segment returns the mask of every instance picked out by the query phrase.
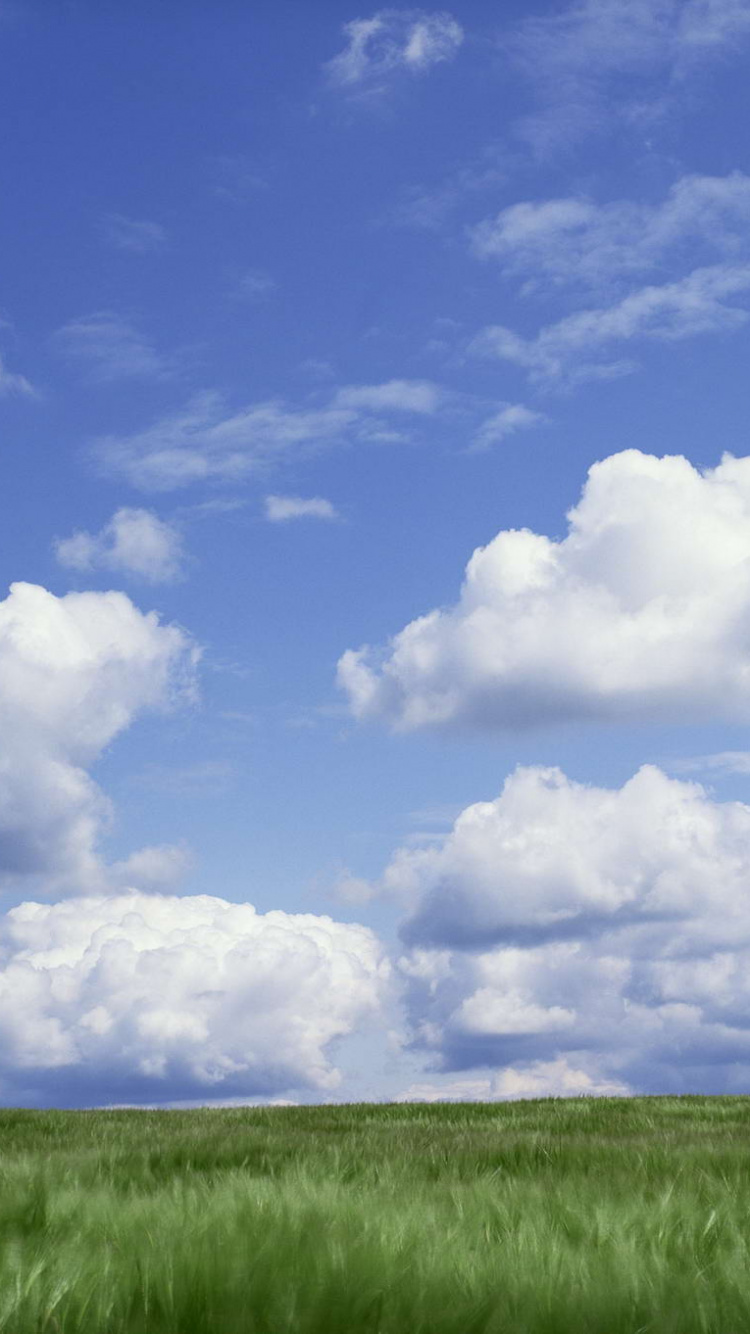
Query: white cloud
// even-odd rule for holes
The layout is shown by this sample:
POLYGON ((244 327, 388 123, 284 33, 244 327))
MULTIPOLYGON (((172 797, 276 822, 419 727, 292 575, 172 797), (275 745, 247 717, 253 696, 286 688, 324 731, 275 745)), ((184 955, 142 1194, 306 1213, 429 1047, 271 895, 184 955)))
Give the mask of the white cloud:
POLYGON ((443 397, 440 387, 429 381, 392 380, 380 385, 347 386, 337 392, 333 401, 336 407, 345 409, 404 412, 430 415, 437 412, 443 397))
POLYGON ((682 457, 657 458, 631 449, 592 466, 579 504, 569 513, 569 535, 559 542, 527 530, 507 530, 472 555, 458 605, 433 611, 412 622, 377 656, 367 648, 343 655, 338 677, 358 718, 383 718, 399 729, 460 727, 519 729, 564 720, 750 720, 750 680, 747 669, 750 640, 750 459, 725 455, 719 467, 702 473, 682 457))
POLYGON ((717 772, 723 774, 733 774, 746 775, 750 774, 750 751, 726 751, 717 753, 677 759, 671 762, 668 767, 672 772, 683 773, 698 773, 717 772))
POLYGON ((573 383, 625 373, 635 368, 632 362, 606 359, 618 345, 641 341, 677 342, 693 336, 736 331, 748 321, 747 311, 728 300, 750 291, 750 265, 720 265, 698 269, 678 281, 660 286, 647 286, 632 292, 614 305, 577 312, 541 329, 535 338, 524 338, 503 325, 488 326, 474 339, 470 350, 476 354, 513 363, 525 370, 532 382, 548 384, 573 383))
POLYGON ((103 749, 145 709, 164 707, 190 690, 196 653, 186 635, 176 627, 161 625, 155 613, 142 614, 123 593, 71 593, 59 599, 39 586, 17 583, 0 606, 0 731, 3 741, 0 763, 0 889, 31 886, 34 893, 56 889, 74 893, 103 886, 107 876, 96 846, 110 814, 109 804, 87 771, 103 749))
POLYGON ((34 396, 36 392, 33 386, 26 377, 18 373, 9 371, 4 365, 2 357, 0 357, 0 397, 19 395, 24 396, 34 396))
POLYGON ((394 1098, 395 1103, 418 1102, 432 1103, 440 1101, 462 1102, 493 1101, 555 1097, 606 1097, 626 1095, 632 1091, 620 1081, 595 1078, 585 1070, 572 1067, 563 1056, 555 1060, 533 1062, 517 1067, 510 1066, 496 1073, 492 1078, 468 1079, 446 1079, 415 1083, 394 1098))
POLYGON ((388 971, 375 935, 364 927, 337 923, 330 918, 273 911, 261 916, 249 903, 238 904, 207 896, 179 898, 133 892, 112 897, 74 899, 52 905, 28 902, 8 913, 0 925, 3 965, 0 974, 0 1074, 8 1090, 37 1101, 71 1104, 279 1094, 293 1088, 334 1089, 339 1077, 325 1050, 335 1040, 349 1034, 378 1006, 388 971))
POLYGON ((384 9, 368 19, 356 19, 343 26, 347 44, 343 51, 325 66, 333 83, 349 88, 378 84, 398 70, 421 74, 436 64, 453 59, 465 38, 461 26, 450 14, 443 12, 430 13, 414 10, 384 9))
POLYGON ((528 408, 524 405, 507 403, 483 422, 474 437, 473 450, 483 450, 500 443, 517 432, 532 428, 544 424, 547 420, 544 414, 528 408))
POLYGON ((382 385, 342 387, 321 406, 290 406, 278 400, 255 403, 231 414, 220 394, 205 393, 192 399, 184 410, 130 436, 107 436, 96 443, 93 450, 106 472, 125 476, 130 483, 147 490, 168 490, 207 480, 240 481, 294 451, 352 441, 404 440, 403 433, 388 430, 390 414, 419 417, 434 410, 440 392, 426 381, 396 381, 382 385))
POLYGON ((535 88, 539 109, 521 124, 521 133, 540 151, 549 152, 570 141, 603 131, 616 119, 637 125, 653 120, 685 100, 687 76, 714 59, 740 50, 750 31, 750 7, 745 0, 576 0, 560 13, 524 19, 506 44, 535 88))
POLYGON ((183 878, 193 865, 191 850, 184 846, 164 844, 148 846, 139 849, 121 861, 113 863, 108 869, 109 878, 116 886, 128 888, 136 884, 140 888, 160 890, 173 886, 183 878))
POLYGON ((161 520, 152 512, 144 509, 120 508, 98 534, 78 531, 68 538, 58 540, 55 545, 56 555, 61 565, 80 571, 89 571, 99 568, 137 577, 153 583, 170 582, 180 577, 184 556, 181 534, 175 525, 161 520))
POLYGON ((111 311, 102 311, 70 321, 56 332, 55 341, 65 354, 79 360, 88 367, 90 376, 99 383, 131 378, 161 379, 172 374, 172 366, 131 323, 111 311))
POLYGON ((722 177, 690 175, 677 180, 664 202, 649 205, 620 199, 603 205, 581 196, 515 204, 501 211, 494 220, 487 220, 469 230, 475 254, 499 261, 505 273, 527 277, 527 290, 535 290, 545 278, 555 286, 574 284, 608 288, 618 279, 644 275, 667 262, 671 265, 685 262, 686 247, 700 246, 706 251, 727 254, 747 253, 750 216, 750 177, 738 171, 722 177))
POLYGON ((265 514, 267 519, 272 522, 282 522, 294 519, 309 517, 327 520, 335 520, 339 517, 335 508, 329 500, 318 497, 304 499, 299 497, 275 495, 270 495, 265 498, 265 514))
POLYGON ((167 240, 167 234, 163 226, 153 221, 132 219, 117 213, 106 214, 103 220, 105 240, 114 248, 135 253, 148 253, 162 248, 167 240))
POLYGON ((556 769, 519 769, 507 780, 499 797, 464 809, 443 845, 425 850, 400 849, 385 873, 384 888, 405 898, 410 911, 402 933, 408 949, 400 964, 407 986, 414 1048, 426 1050, 445 1071, 489 1067, 501 1071, 492 1096, 528 1096, 555 1091, 668 1091, 727 1091, 742 1086, 750 1071, 750 805, 715 802, 700 785, 674 780, 647 765, 618 791, 578 785, 556 769))

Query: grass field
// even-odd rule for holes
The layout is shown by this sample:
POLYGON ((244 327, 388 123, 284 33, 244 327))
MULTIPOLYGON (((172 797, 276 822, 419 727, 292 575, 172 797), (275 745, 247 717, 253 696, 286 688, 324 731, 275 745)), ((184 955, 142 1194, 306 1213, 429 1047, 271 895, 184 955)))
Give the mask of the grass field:
POLYGON ((637 1334, 739 1334, 750 1329, 750 1098, 682 1098, 546 1100, 506 1104, 387 1105, 190 1111, 37 1112, 0 1110, 0 1330, 21 1334, 63 1331, 73 1334, 285 1334, 377 1334, 637 1334))

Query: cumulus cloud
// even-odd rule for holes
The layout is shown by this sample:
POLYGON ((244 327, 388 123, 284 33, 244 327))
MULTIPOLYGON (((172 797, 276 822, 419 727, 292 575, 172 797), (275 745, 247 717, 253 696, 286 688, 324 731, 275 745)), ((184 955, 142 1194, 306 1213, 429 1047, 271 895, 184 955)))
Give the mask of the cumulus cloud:
POLYGON ((52 905, 28 901, 8 913, 0 925, 0 1073, 5 1097, 74 1105, 119 1101, 148 1102, 190 1098, 278 1094, 294 1088, 332 1091, 340 1078, 326 1051, 332 1042, 351 1033, 378 1006, 388 973, 377 938, 366 928, 307 914, 259 913, 248 903, 235 904, 210 896, 180 898, 132 892, 111 897, 75 899, 52 905))
POLYGON ((0 731, 3 741, 0 762, 0 889, 28 887, 33 892, 94 890, 106 883, 106 872, 96 846, 110 815, 110 805, 87 771, 104 748, 145 709, 164 707, 190 691, 197 653, 183 630, 160 623, 155 613, 142 614, 123 593, 70 593, 60 599, 39 586, 16 583, 0 606, 0 731))
POLYGON ((104 235, 106 242, 116 249, 142 254, 161 249, 167 241, 167 233, 163 226, 153 221, 132 219, 118 213, 108 213, 103 220, 104 235))
POLYGON ((392 429, 392 417, 419 417, 437 410, 440 392, 427 382, 398 380, 379 385, 342 387, 321 406, 291 406, 279 399, 252 404, 236 412, 229 411, 221 395, 206 392, 192 399, 182 412, 162 419, 140 432, 126 436, 108 436, 96 442, 93 452, 106 472, 124 476, 130 483, 146 490, 164 491, 207 480, 240 481, 294 451, 346 442, 363 443, 381 440, 398 441, 408 437, 392 429))
POLYGON ((407 982, 414 1044, 446 1071, 490 1067, 503 1071, 495 1096, 551 1091, 537 1076, 573 1071, 565 1090, 588 1077, 592 1090, 689 1091, 724 1092, 742 1086, 750 1071, 750 895, 750 806, 737 802, 716 803, 700 785, 672 779, 648 765, 618 790, 582 786, 555 769, 517 769, 496 799, 466 808, 440 847, 400 850, 389 866, 383 883, 407 902, 409 915, 401 932, 408 948, 399 966, 407 982))
POLYGON ((686 175, 675 183, 664 201, 651 205, 622 199, 601 205, 584 196, 516 203, 469 230, 474 251, 479 257, 497 259, 505 273, 525 277, 528 289, 536 290, 544 280, 556 287, 577 284, 595 288, 608 287, 616 280, 647 274, 668 261, 671 266, 685 261, 686 252, 700 246, 702 252, 747 253, 747 231, 750 220, 750 177, 739 171, 720 177, 686 175))
POLYGON ((711 62, 741 50, 750 32, 750 8, 745 0, 576 0, 561 12, 525 19, 508 38, 505 44, 535 90, 538 109, 519 126, 522 135, 544 153, 587 135, 602 133, 615 118, 636 125, 651 121, 681 104, 685 96, 686 74, 694 74, 711 62))
POLYGON ((527 530, 504 531, 470 558, 460 599, 454 607, 429 612, 408 625, 378 655, 366 648, 343 655, 338 676, 356 717, 384 719, 398 729, 468 727, 517 729, 569 719, 617 721, 750 720, 750 680, 747 665, 750 642, 750 459, 725 455, 719 467, 701 472, 681 456, 658 458, 629 449, 592 466, 579 504, 569 513, 569 534, 559 542, 527 530))
POLYGON ((55 333, 55 342, 64 353, 85 365, 90 376, 94 381, 106 383, 121 379, 138 378, 164 378, 172 373, 172 366, 130 322, 111 311, 102 311, 70 321, 55 333))
POLYGON ((368 19, 356 19, 343 26, 347 42, 343 51, 328 63, 325 68, 332 82, 344 88, 353 89, 381 84, 388 77, 399 71, 419 74, 455 56, 464 39, 462 27, 450 14, 444 12, 426 13, 422 11, 385 9, 368 19))
POLYGON ((339 517, 333 504, 327 499, 316 497, 306 499, 292 496, 270 495, 265 498, 265 517, 272 522, 283 522, 295 519, 308 517, 326 520, 335 520, 339 517))
POLYGON ((486 327, 473 342, 470 350, 476 354, 509 362, 526 371, 531 381, 548 385, 580 383, 587 380, 618 375, 634 369, 632 361, 611 360, 611 351, 640 341, 677 342, 693 336, 733 332, 747 323, 748 312, 731 300, 750 291, 750 265, 721 264, 698 269, 676 282, 636 289, 614 305, 579 311, 541 329, 534 338, 524 338, 502 324, 486 327))
POLYGON ((121 507, 97 534, 77 530, 70 538, 58 540, 55 545, 57 559, 65 567, 85 572, 99 568, 137 577, 152 583, 170 582, 180 577, 184 556, 181 534, 175 525, 164 521, 150 510, 121 507))

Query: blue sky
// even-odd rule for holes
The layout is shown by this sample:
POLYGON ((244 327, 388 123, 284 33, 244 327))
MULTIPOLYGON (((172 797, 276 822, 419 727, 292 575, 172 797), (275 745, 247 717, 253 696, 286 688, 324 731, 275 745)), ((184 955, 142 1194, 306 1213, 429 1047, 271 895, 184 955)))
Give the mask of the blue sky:
POLYGON ((0 96, 7 133, 0 148, 0 414, 4 442, 0 659, 1 1100, 25 1104, 408 1097, 742 1090, 750 1076, 750 790, 748 336, 750 301, 750 5, 744 0, 586 0, 568 5, 461 3, 446 9, 355 9, 348 3, 41 3, 0 0, 0 96))

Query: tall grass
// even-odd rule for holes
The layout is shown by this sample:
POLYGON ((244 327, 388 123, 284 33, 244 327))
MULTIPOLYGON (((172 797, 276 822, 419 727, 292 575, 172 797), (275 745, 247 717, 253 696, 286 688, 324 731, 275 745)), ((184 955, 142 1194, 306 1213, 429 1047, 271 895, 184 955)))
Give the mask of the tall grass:
POLYGON ((682 1098, 543 1100, 503 1105, 353 1106, 195 1111, 0 1112, 0 1331, 14 1334, 278 1334, 485 1334, 739 1334, 750 1329, 750 1098, 682 1098))

